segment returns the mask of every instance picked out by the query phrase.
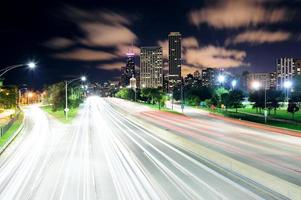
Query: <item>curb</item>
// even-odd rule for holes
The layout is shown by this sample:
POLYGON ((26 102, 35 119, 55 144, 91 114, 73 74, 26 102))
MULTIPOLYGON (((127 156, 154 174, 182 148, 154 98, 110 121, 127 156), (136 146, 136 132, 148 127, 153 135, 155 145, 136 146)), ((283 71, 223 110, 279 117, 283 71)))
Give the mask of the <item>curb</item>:
POLYGON ((4 146, 0 148, 0 155, 2 155, 2 154, 6 149, 13 141, 19 134, 23 129, 24 127, 25 121, 25 117, 24 115, 22 122, 22 123, 18 129, 18 130, 15 131, 15 132, 5 144, 4 146))
MULTIPOLYGON (((293 200, 301 200, 301 186, 292 183, 275 176, 239 161, 220 153, 210 149, 202 146, 187 139, 181 137, 161 128, 155 126, 142 120, 135 116, 127 113, 119 107, 116 109, 125 116, 124 117, 135 123, 140 126, 149 130, 155 135, 160 138, 171 143, 187 150, 195 153, 199 156, 206 159, 219 166, 227 170, 231 171, 251 180, 258 184, 268 188, 275 192, 293 200)), ((116 108, 118 106, 112 105, 116 108)), ((110 102, 108 103, 112 106, 110 102)))

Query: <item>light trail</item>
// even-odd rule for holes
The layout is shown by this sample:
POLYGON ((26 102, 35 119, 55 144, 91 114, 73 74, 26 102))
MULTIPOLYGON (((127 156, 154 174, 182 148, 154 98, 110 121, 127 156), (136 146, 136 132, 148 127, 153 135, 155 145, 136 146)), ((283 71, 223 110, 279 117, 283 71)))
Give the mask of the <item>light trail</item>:
MULTIPOLYGON (((94 200, 98 199, 111 200, 141 200, 178 199, 182 200, 189 199, 205 200, 216 199, 263 199, 260 194, 255 194, 254 189, 238 183, 203 164, 184 149, 161 139, 148 130, 127 119, 100 97, 89 97, 85 103, 78 117, 72 125, 63 125, 50 118, 39 107, 31 107, 26 112, 26 125, 20 136, 7 150, 0 158, 0 199, 11 200, 61 200, 65 199, 80 200, 94 200)), ((177 128, 186 130, 190 127, 190 132, 196 132, 203 127, 209 128, 200 124, 192 128, 192 119, 190 119, 177 128)), ((167 120, 171 120, 172 115, 168 115, 164 121, 160 115, 154 114, 151 118, 158 121, 167 122, 172 125, 183 118, 177 118, 173 123, 167 120)), ((222 132, 210 133, 209 129, 207 134, 216 137, 220 136, 222 132)), ((144 108, 139 108, 133 111, 143 112, 144 108)), ((225 134, 226 142, 231 138, 225 134)), ((245 140, 239 144, 244 145, 245 140)), ((210 141, 207 137, 206 142, 210 141)), ((234 140, 239 143, 238 139, 234 140)))

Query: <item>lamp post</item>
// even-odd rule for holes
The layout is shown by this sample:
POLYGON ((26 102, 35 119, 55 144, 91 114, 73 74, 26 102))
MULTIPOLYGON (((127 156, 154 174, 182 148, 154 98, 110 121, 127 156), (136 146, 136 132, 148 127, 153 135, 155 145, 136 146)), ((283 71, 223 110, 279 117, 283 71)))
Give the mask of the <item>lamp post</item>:
POLYGON ((221 86, 222 86, 225 81, 225 79, 226 79, 224 75, 220 74, 218 77, 218 81, 221 86))
POLYGON ((65 107, 64 112, 65 110, 65 117, 67 121, 68 117, 68 110, 69 112, 68 103, 68 85, 75 81, 76 81, 80 80, 84 82, 85 80, 86 82, 86 78, 85 76, 81 76, 83 77, 73 79, 68 81, 65 81, 65 107))
POLYGON ((1 77, 6 73, 9 71, 10 71, 17 68, 23 67, 27 67, 31 69, 34 69, 36 67, 36 63, 32 62, 28 62, 30 63, 22 64, 21 64, 9 66, 0 70, 0 74, 1 72, 0 77, 1 77))
MULTIPOLYGON (((264 115, 265 123, 267 123, 267 113, 268 115, 267 110, 267 86, 265 81, 264 90, 264 115)), ((262 86, 260 82, 258 81, 254 81, 252 84, 252 88, 255 90, 259 90, 262 86)))
POLYGON ((289 97, 288 98, 289 89, 293 88, 292 87, 292 82, 288 80, 286 81, 285 81, 283 85, 284 87, 285 89, 286 87, 286 99, 288 103, 289 97))
POLYGON ((231 84, 232 86, 232 90, 234 90, 237 84, 237 81, 236 80, 232 80, 231 84))

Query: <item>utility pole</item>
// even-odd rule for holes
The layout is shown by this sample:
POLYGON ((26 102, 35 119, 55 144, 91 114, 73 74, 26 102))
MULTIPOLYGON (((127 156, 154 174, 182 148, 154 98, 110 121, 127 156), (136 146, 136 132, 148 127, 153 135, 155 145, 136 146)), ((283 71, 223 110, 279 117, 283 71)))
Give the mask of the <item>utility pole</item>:
POLYGON ((184 90, 183 92, 184 88, 183 85, 183 81, 182 79, 181 86, 181 109, 183 114, 184 108, 184 90))

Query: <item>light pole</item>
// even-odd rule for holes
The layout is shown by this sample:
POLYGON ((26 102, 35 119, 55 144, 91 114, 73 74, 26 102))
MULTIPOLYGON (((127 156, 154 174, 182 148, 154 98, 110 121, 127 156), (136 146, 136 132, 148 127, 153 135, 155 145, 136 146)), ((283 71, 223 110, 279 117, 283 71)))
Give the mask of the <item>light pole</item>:
POLYGON ((237 84, 237 81, 236 80, 232 80, 231 84, 232 86, 232 90, 234 90, 237 84))
POLYGON ((289 91, 292 87, 292 82, 288 80, 286 81, 285 81, 283 85, 284 87, 285 89, 286 87, 286 97, 287 103, 289 99, 288 95, 289 91))
POLYGON ((65 117, 67 121, 68 117, 68 110, 69 112, 68 103, 68 85, 75 81, 76 81, 80 80, 84 82, 85 80, 86 82, 86 78, 85 76, 81 76, 83 77, 73 79, 68 81, 65 81, 65 107, 64 112, 65 110, 65 117))
POLYGON ((224 84, 226 78, 225 77, 224 75, 220 74, 218 77, 218 82, 219 82, 221 86, 223 86, 223 82, 224 84))
POLYGON ((0 77, 1 77, 6 73, 9 71, 10 71, 17 68, 23 67, 27 67, 31 69, 34 69, 36 67, 36 63, 32 62, 28 62, 30 63, 22 64, 21 64, 9 66, 0 70, 0 74, 1 72, 0 77))
POLYGON ((182 79, 181 86, 181 109, 183 114, 184 108, 184 103, 185 105, 184 98, 184 84, 182 79))
MULTIPOLYGON (((265 81, 264 90, 264 115, 265 123, 267 123, 267 86, 265 81)), ((254 81, 252 84, 252 88, 255 90, 259 90, 262 86, 260 82, 258 81, 254 81)))

